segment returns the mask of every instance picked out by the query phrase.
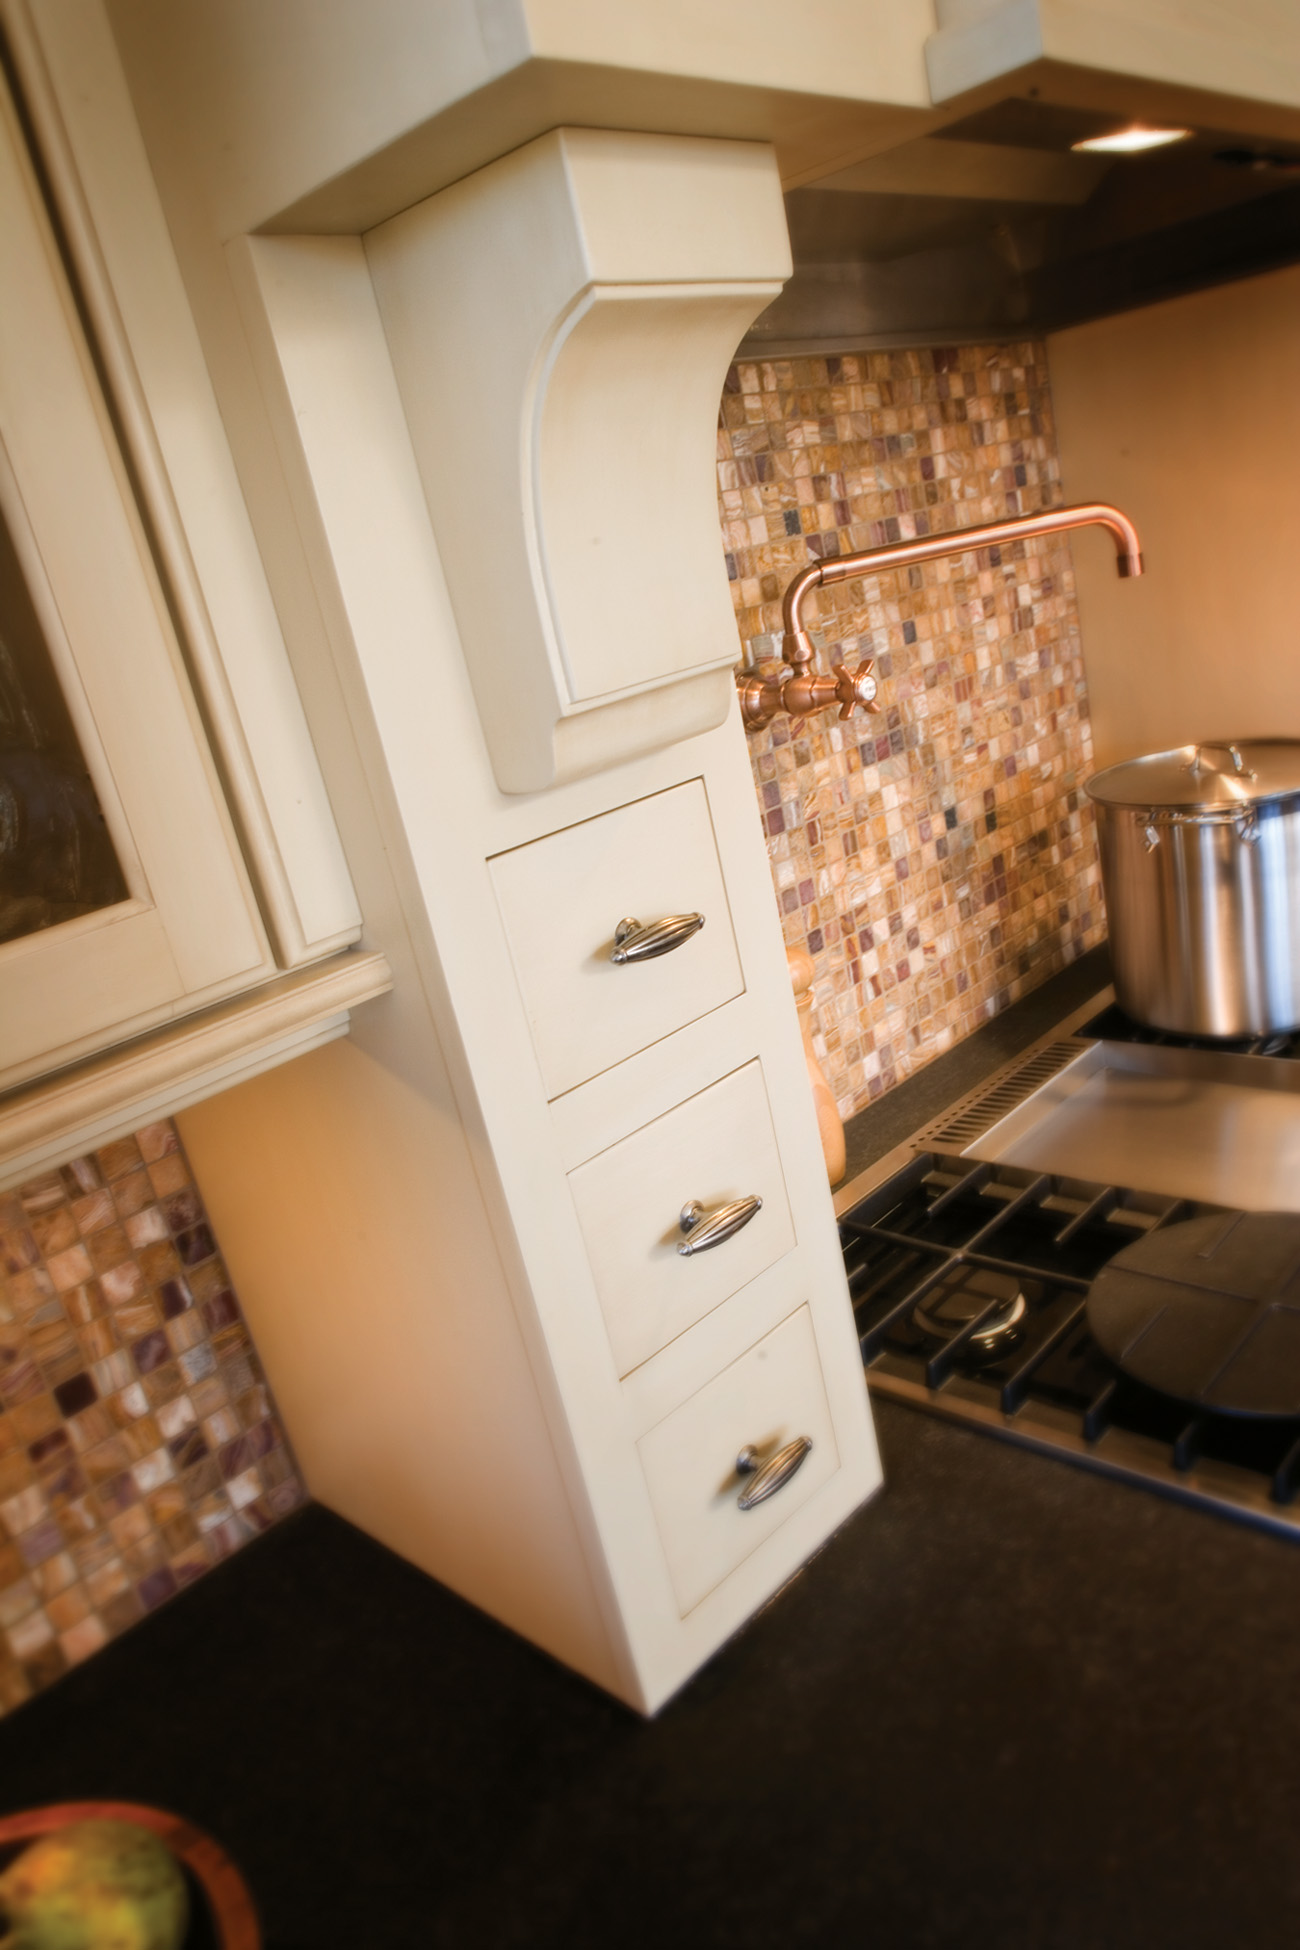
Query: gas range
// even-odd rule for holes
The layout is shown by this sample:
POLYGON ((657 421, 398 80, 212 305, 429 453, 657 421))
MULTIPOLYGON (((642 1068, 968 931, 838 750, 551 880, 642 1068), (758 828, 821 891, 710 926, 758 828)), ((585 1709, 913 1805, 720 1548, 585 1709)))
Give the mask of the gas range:
POLYGON ((1123 1016, 1107 990, 856 1179, 836 1199, 850 1291, 871 1392, 1285 1534, 1300 1536, 1300 1416, 1222 1414, 1150 1387, 1108 1359, 1088 1325, 1086 1298, 1095 1279, 1124 1250, 1184 1222, 1246 1212, 1300 1210, 1300 1035, 1212 1045, 1145 1029, 1123 1016))

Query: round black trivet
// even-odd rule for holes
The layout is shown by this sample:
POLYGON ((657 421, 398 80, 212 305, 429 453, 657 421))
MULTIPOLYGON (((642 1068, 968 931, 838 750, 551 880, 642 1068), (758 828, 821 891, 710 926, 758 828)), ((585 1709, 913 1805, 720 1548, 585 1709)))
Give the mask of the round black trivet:
POLYGON ((1152 1388, 1207 1411, 1236 1416, 1300 1417, 1300 1213, 1220 1213, 1154 1231, 1114 1256, 1094 1281, 1087 1300, 1088 1325, 1104 1352, 1128 1375, 1152 1388))

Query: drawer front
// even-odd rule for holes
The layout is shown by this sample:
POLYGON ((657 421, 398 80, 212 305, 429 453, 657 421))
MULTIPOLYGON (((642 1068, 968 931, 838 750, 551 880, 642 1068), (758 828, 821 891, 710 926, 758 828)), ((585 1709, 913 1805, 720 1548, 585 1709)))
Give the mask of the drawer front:
POLYGON ((684 1617, 814 1494, 840 1467, 809 1307, 803 1306, 647 1433, 638 1447, 676 1598, 684 1617), (752 1445, 762 1463, 800 1435, 810 1438, 813 1446, 797 1472, 767 1500, 746 1512, 737 1505, 748 1479, 735 1471, 736 1456, 752 1445))
POLYGON ((490 867, 549 1097, 556 1097, 742 993, 743 983, 704 786, 697 779, 494 857, 490 867), (617 924, 627 918, 648 925, 668 915, 702 913, 706 925, 679 946, 653 959, 618 966, 610 960, 617 924))
POLYGON ((628 1373, 793 1248, 795 1237, 761 1065, 757 1059, 620 1141, 568 1175, 620 1375, 628 1373), (708 1211, 756 1194, 762 1208, 729 1238, 686 1257, 679 1250, 685 1239, 679 1221, 683 1208, 694 1201, 708 1211))

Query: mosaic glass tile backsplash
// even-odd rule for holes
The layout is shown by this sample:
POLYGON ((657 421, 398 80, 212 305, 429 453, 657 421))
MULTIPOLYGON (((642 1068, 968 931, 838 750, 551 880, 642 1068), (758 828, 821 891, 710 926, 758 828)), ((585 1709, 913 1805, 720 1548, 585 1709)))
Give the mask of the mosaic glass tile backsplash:
POLYGON ((306 1499, 173 1123, 164 1120, 0 1196, 0 1712, 15 1707, 306 1499))
MULTIPOLYGON (((879 716, 776 721, 749 741, 786 942, 814 958, 814 1042, 842 1114, 848 1117, 1105 936, 1094 828, 1081 784, 1093 765, 1069 541, 1059 537, 964 554, 817 593, 813 632, 824 662, 874 656, 882 694, 879 716)), ((725 550, 742 646, 757 663, 779 658, 781 593, 808 561, 1057 505, 1062 500, 1044 345, 1027 343, 738 363, 728 374, 719 424, 719 497, 725 550)))

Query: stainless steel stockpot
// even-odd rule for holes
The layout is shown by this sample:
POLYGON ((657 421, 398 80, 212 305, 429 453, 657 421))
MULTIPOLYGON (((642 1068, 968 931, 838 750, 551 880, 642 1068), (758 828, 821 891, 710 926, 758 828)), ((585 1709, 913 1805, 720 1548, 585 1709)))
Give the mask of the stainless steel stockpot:
POLYGON ((1116 998, 1136 1020, 1173 1032, 1220 1037, 1260 1035, 1300 1026, 1300 742, 1239 741, 1188 746, 1113 765, 1085 783, 1096 812, 1116 998))

